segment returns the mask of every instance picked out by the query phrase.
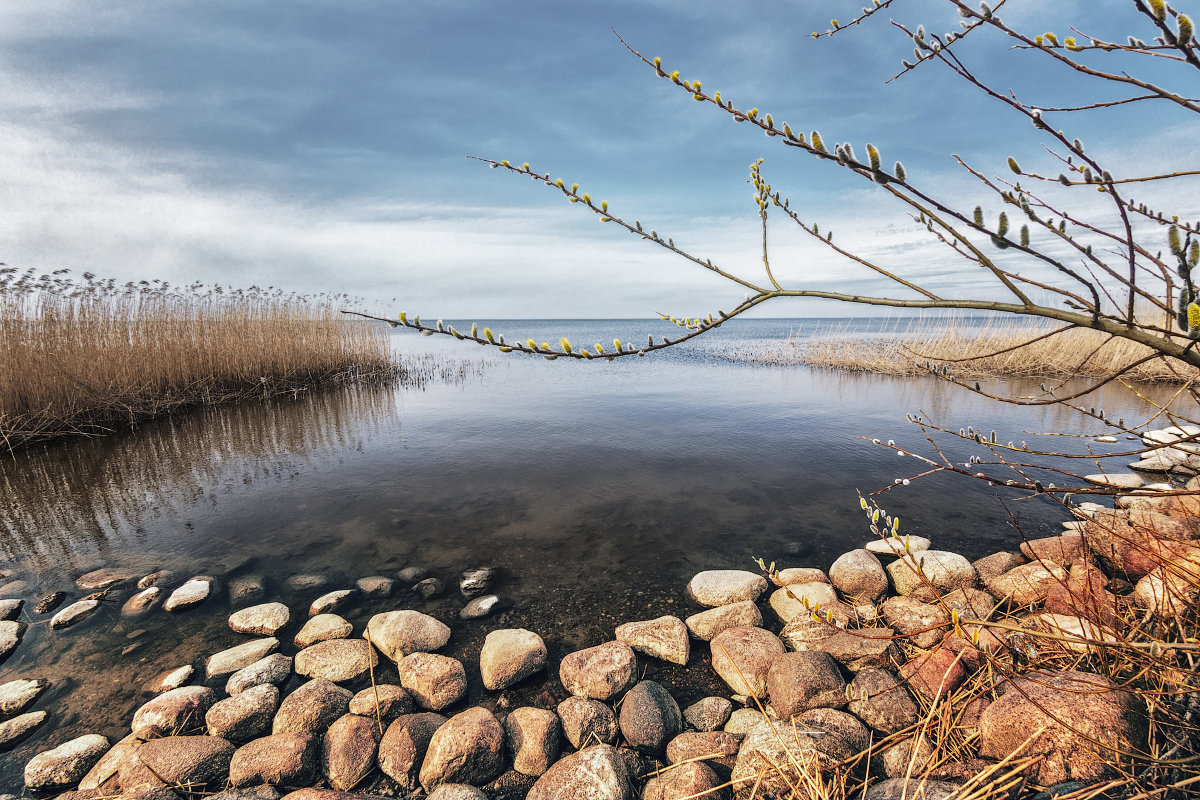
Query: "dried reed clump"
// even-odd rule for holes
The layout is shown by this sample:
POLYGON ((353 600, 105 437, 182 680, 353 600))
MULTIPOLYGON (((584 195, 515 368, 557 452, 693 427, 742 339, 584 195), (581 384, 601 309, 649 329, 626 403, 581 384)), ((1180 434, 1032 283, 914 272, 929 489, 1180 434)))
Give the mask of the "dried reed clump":
POLYGON ((967 378, 1105 378, 1122 372, 1130 381, 1183 383, 1200 377, 1199 370, 1161 358, 1138 363, 1152 352, 1143 345, 1088 329, 1074 329, 1048 336, 1057 327, 1050 322, 1008 318, 990 318, 981 324, 957 319, 896 321, 877 334, 865 335, 842 326, 807 339, 791 337, 776 348, 728 353, 727 357, 759 363, 811 366, 899 375, 914 375, 928 372, 916 362, 953 363, 954 374, 967 378))
POLYGON ((336 310, 342 296, 301 296, 272 289, 228 290, 196 284, 178 288, 161 281, 120 284, 85 273, 79 281, 65 276, 65 269, 46 276, 0 268, 0 435, 9 449, 28 442, 70 434, 95 434, 185 406, 302 391, 317 385, 394 377, 397 373, 385 329, 349 321, 336 310))

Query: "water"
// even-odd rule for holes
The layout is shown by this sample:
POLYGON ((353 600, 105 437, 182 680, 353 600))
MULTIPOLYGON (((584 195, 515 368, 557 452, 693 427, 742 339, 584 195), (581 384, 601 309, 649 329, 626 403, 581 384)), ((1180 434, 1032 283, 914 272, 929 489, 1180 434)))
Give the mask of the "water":
MULTIPOLYGON (((499 565, 506 612, 480 621, 459 621, 457 593, 426 603, 410 593, 365 603, 344 614, 359 630, 372 613, 409 606, 441 618, 455 630, 446 652, 464 660, 473 679, 470 702, 498 703, 478 685, 478 649, 487 630, 526 627, 544 635, 553 658, 609 638, 619 622, 694 612, 681 590, 693 573, 710 568, 753 568, 752 557, 823 568, 870 536, 857 498, 924 471, 924 465, 871 443, 872 437, 932 453, 905 413, 921 410, 954 429, 968 425, 996 430, 1001 441, 1033 439, 1036 432, 1083 433, 1079 420, 1063 409, 1001 407, 938 381, 735 364, 720 353, 816 331, 828 321, 757 320, 730 323, 689 345, 641 358, 594 363, 500 354, 450 339, 396 331, 397 348, 483 362, 456 381, 319 393, 181 415, 109 437, 31 449, 0 464, 0 566, 11 572, 0 595, 25 597, 26 640, 0 669, 0 681, 44 676, 54 684, 34 708, 51 710, 50 722, 0 760, 0 792, 20 789, 20 767, 35 753, 88 731, 122 738, 133 710, 148 698, 143 685, 162 673, 244 640, 225 626, 228 607, 223 591, 196 610, 123 621, 118 611, 129 590, 117 591, 95 616, 68 631, 50 631, 31 606, 54 589, 74 590, 73 578, 96 565, 121 566, 141 575, 163 567, 177 572, 170 589, 192 574, 264 574, 270 598, 289 603, 294 622, 280 634, 287 653, 309 602, 322 591, 289 594, 281 584, 292 573, 319 572, 338 589, 358 578, 420 564, 451 583, 463 568, 499 565)), ((1058 505, 980 482, 936 474, 878 497, 906 530, 974 559, 1056 531, 1066 515, 1058 505)), ((670 322, 574 321, 487 321, 497 334, 554 342, 564 335, 577 345, 677 334, 670 322)), ((649 669, 688 701, 719 690, 696 657, 689 669, 649 669)), ((557 684, 552 675, 509 692, 503 703, 544 702, 557 684)), ((1095 403, 1132 419, 1139 408, 1114 391, 1095 403)), ((1089 440, 1056 438, 1064 449, 1082 453, 1089 440)), ((947 455, 961 461, 974 450, 948 442, 947 455)), ((870 336, 880 324, 857 321, 848 324, 870 336)))

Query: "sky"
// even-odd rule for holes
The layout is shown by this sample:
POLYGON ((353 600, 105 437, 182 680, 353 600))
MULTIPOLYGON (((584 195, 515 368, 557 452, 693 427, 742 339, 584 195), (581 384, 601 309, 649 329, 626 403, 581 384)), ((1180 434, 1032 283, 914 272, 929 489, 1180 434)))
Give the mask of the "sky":
MULTIPOLYGON (((892 200, 855 175, 787 148, 683 92, 632 56, 617 37, 744 108, 757 107, 799 130, 819 129, 827 142, 876 143, 887 165, 898 159, 930 194, 998 214, 1000 204, 955 164, 955 152, 989 175, 1004 175, 1009 154, 1029 169, 1060 171, 1032 126, 932 63, 888 84, 913 45, 888 19, 943 32, 956 29, 959 17, 938 0, 897 0, 869 23, 819 41, 807 34, 853 18, 863 2, 680 0, 385 0, 223 2, 20 0, 0 5, 0 260, 19 269, 88 271, 125 280, 193 281, 355 295, 368 312, 452 318, 646 317, 658 312, 699 316, 737 304, 744 290, 610 226, 540 185, 467 157, 507 159, 562 178, 695 253, 751 280, 762 281, 760 225, 747 179, 750 162, 762 156, 767 179, 791 198, 791 208, 860 253, 954 297, 994 293, 982 275, 931 239, 892 200)), ((1171 164, 1195 145, 1189 118, 1162 105, 1054 118, 1117 167, 1132 170, 1171 164)), ((1052 106, 1100 94, 1038 53, 1017 53, 992 35, 962 52, 980 76, 1034 104, 1052 106)), ((880 281, 775 218, 770 231, 775 274, 785 286, 881 294, 880 281)), ((1129 12, 1131 0, 1011 0, 1002 11, 1008 23, 1070 35, 1068 25, 1111 38, 1154 35, 1129 12)), ((870 314, 827 302, 780 300, 761 308, 766 317, 870 314)), ((1166 197, 1186 216, 1198 215, 1193 189, 1166 197)))

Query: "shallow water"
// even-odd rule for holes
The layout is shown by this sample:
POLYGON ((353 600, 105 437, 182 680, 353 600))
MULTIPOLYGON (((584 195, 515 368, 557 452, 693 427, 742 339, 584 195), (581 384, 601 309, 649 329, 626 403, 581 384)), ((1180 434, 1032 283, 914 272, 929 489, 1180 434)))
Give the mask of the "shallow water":
MULTIPOLYGON (((729 324, 690 345, 647 357, 595 363, 500 355, 451 340, 396 331, 398 348, 487 361, 477 375, 421 387, 344 390, 180 415, 110 437, 31 449, 0 463, 0 565, 12 572, 0 595, 25 597, 26 640, 0 668, 0 681, 44 676, 55 684, 33 708, 51 711, 49 723, 0 760, 0 792, 19 789, 21 767, 33 754, 85 732, 123 737, 132 711, 148 697, 141 687, 161 673, 242 641, 225 624, 229 607, 223 591, 195 610, 122 621, 118 609, 131 590, 117 590, 98 614, 68 631, 50 631, 31 606, 52 589, 74 590, 74 577, 98 565, 120 566, 140 575, 163 567, 177 572, 168 590, 192 574, 263 574, 270 597, 290 604, 294 621, 281 635, 287 653, 309 602, 325 590, 290 595, 281 584, 292 573, 318 572, 339 589, 358 578, 420 564, 450 583, 464 567, 499 565, 506 613, 477 621, 459 621, 457 593, 426 603, 410 592, 361 604, 344 615, 359 628, 372 613, 410 606, 433 614, 455 629, 448 653, 464 659, 471 674, 484 634, 499 627, 527 627, 544 635, 554 657, 607 639, 618 622, 693 612, 681 589, 702 568, 748 568, 756 555, 789 566, 822 567, 870 536, 857 497, 923 471, 920 464, 869 442, 872 437, 931 452, 904 413, 922 410, 947 426, 995 429, 1001 441, 1034 440, 1034 432, 1094 432, 1062 409, 999 406, 930 378, 910 379, 731 363, 719 352, 818 328, 812 321, 758 320, 729 324)), ((1066 514, 1053 502, 950 476, 932 476, 880 497, 906 530, 973 559, 1056 531, 1066 514)), ((670 323, 626 321, 489 322, 497 332, 555 342, 563 334, 579 345, 620 337, 637 342, 677 330, 670 323)), ((651 670, 690 700, 715 689, 697 656, 688 670, 651 670)), ((1139 408, 1112 391, 1093 403, 1132 420, 1139 408)), ((530 702, 557 682, 529 682, 502 702, 530 702)), ((1081 452, 1089 440, 1057 438, 1063 448, 1081 452)), ((474 681, 471 702, 496 703, 474 681)), ((960 461, 973 451, 952 442, 946 452, 960 461)))

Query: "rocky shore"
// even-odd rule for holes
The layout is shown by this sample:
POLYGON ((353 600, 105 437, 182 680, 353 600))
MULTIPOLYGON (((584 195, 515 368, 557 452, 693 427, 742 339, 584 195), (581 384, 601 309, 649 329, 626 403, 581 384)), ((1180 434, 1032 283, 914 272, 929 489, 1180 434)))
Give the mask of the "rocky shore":
MULTIPOLYGON (((409 607, 375 613, 359 630, 337 612, 366 598, 385 604, 399 586, 421 595, 458 590, 464 598, 462 617, 485 619, 504 603, 490 592, 493 571, 469 570, 453 588, 416 570, 360 579, 354 586, 328 591, 317 576, 292 576, 289 587, 317 595, 306 609, 270 601, 260 580, 230 579, 229 646, 197 664, 182 664, 153 680, 152 695, 131 717, 128 735, 116 741, 87 731, 28 760, 22 777, 29 792, 72 800, 123 797, 165 800, 204 794, 223 800, 331 800, 370 794, 442 800, 588 798, 667 800, 841 795, 872 800, 907 797, 947 798, 1004 783, 1005 796, 1031 795, 1041 787, 1085 785, 1125 775, 1154 747, 1156 716, 1132 682, 1104 672, 1120 645, 1143 640, 1146 629, 1195 611, 1200 559, 1200 497, 1170 494, 1131 475, 1096 477, 1126 489, 1114 508, 1080 502, 1062 533, 972 562, 916 536, 903 536, 883 511, 863 503, 880 535, 822 568, 700 571, 679 593, 693 613, 654 615, 615 626, 611 638, 552 661, 541 633, 521 628, 491 628, 473 660, 442 655, 453 633, 444 621, 409 607), (714 671, 728 691, 681 706, 664 682, 643 678, 648 662, 661 674, 701 665, 714 671), (510 706, 505 691, 556 674, 555 692, 541 692, 533 705, 510 706), (468 703, 468 681, 478 677, 491 697, 488 703, 468 703), (298 612, 308 619, 289 642, 277 637, 298 612)), ((107 568, 80 576, 76 586, 88 596, 62 607, 63 597, 46 596, 32 612, 65 637, 117 587, 137 582, 121 611, 126 617, 177 612, 204 604, 219 583, 211 576, 134 575, 107 568)), ((37 707, 48 682, 32 674, 0 685, 0 748, 33 736, 52 711, 37 707)), ((22 600, 0 600, 0 660, 20 646, 30 613, 22 600)), ((1174 684, 1195 691, 1196 675, 1180 672, 1174 684)), ((1196 710, 1183 693, 1159 700, 1196 710)), ((1161 670, 1179 669, 1159 652, 1161 670)))

